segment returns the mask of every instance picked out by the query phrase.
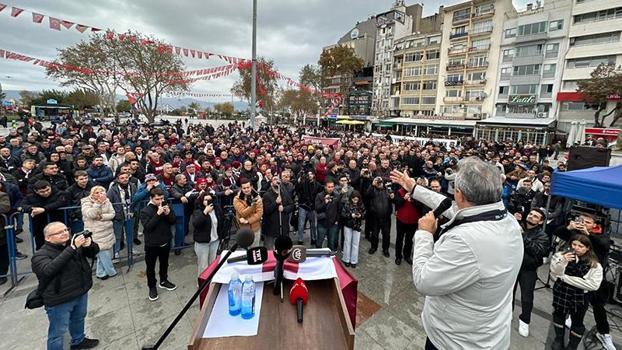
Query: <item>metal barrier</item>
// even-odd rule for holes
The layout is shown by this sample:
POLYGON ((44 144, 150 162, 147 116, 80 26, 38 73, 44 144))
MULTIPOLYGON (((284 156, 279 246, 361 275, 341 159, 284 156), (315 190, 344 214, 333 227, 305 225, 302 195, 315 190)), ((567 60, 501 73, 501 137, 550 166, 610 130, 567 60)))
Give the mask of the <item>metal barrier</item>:
MULTIPOLYGON (((16 258, 17 246, 15 236, 15 226, 17 223, 17 219, 18 215, 23 215, 19 211, 8 216, 4 214, 0 214, 3 221, 8 253, 8 274, 0 276, 1 277, 10 277, 11 287, 3 294, 5 295, 15 288, 24 278, 23 275, 20 279, 17 269, 17 256, 16 258)), ((21 273, 23 274, 33 273, 31 272, 21 273)))

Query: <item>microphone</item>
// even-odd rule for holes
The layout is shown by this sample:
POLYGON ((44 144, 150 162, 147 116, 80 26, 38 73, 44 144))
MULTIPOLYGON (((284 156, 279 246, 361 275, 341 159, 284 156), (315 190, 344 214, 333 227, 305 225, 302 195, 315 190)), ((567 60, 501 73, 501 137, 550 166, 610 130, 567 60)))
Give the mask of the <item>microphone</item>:
POLYGON ((332 256, 336 255, 327 248, 311 249, 307 249, 305 246, 297 245, 292 248, 287 260, 294 263, 301 263, 305 262, 307 257, 326 257, 332 256))
POLYGON ((283 266, 284 262, 288 257, 293 246, 293 243, 290 237, 288 236, 279 235, 275 240, 275 248, 274 253, 276 261, 276 264, 274 272, 275 280, 275 285, 273 290, 273 294, 277 296, 280 292, 281 298, 282 301, 283 299, 282 283, 283 279, 283 266))
POLYGON ((449 198, 445 198, 438 206, 437 208, 433 210, 433 214, 435 218, 439 218, 442 214, 452 206, 452 200, 449 198))
POLYGON ((242 255, 230 258, 227 261, 227 263, 234 263, 239 262, 246 261, 248 265, 255 265, 265 263, 268 259, 268 252, 266 248, 262 246, 255 247, 247 249, 246 255, 242 255))
POLYGON ((308 290, 304 282, 300 277, 295 282, 290 291, 289 299, 291 304, 296 305, 297 313, 297 322, 302 324, 303 320, 303 305, 306 305, 308 301, 308 290))

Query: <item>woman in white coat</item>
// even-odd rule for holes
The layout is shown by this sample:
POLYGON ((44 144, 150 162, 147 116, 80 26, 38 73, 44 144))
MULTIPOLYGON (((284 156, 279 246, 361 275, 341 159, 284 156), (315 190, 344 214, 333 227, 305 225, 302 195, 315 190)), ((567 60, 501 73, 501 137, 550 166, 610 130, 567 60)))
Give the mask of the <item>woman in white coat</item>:
POLYGON ((113 249, 115 242, 115 238, 112 221, 115 216, 115 212, 112 204, 107 197, 105 188, 101 186, 94 186, 91 190, 90 195, 81 200, 81 207, 84 224, 84 229, 92 232, 92 240, 98 244, 100 248, 97 258, 97 262, 96 277, 102 280, 115 276, 117 273, 112 263, 113 249))

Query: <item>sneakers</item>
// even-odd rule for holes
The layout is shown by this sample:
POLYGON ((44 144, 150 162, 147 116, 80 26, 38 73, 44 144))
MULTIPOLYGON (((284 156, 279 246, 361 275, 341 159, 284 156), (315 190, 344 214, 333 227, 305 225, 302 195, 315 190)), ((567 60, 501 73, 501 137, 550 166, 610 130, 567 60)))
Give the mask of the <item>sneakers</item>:
POLYGON ((595 337, 599 340, 603 347, 607 350, 616 350, 611 337, 610 334, 601 334, 597 332, 595 337))
POLYGON ((17 250, 15 256, 17 260, 22 260, 28 258, 28 255, 22 253, 18 251, 17 250))
POLYGON ((520 335, 524 337, 528 337, 529 335, 529 324, 524 322, 523 321, 519 319, 519 324, 518 331, 520 335))
POLYGON ((82 341, 82 342, 76 345, 72 345, 69 349, 89 349, 97 347, 99 343, 99 339, 90 339, 85 337, 82 341))
POLYGON ((150 289, 149 287, 149 300, 151 301, 155 301, 159 298, 158 295, 157 291, 155 287, 151 287, 150 289))
POLYGON ((399 266, 400 264, 401 266, 402 259, 400 258, 396 258, 395 260, 395 264, 399 266))
POLYGON ((176 285, 167 280, 159 282, 159 287, 165 289, 172 291, 176 289, 176 285))

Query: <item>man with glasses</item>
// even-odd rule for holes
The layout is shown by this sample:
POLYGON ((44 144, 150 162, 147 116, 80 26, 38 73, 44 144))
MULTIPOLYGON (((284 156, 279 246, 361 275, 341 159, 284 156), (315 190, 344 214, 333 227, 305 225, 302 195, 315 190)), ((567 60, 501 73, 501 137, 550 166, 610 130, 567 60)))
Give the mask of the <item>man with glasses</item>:
POLYGON ((86 258, 94 259, 99 250, 98 244, 80 234, 72 238, 68 229, 62 222, 53 222, 46 225, 43 231, 46 243, 35 254, 32 259, 32 269, 41 284, 46 285, 41 293, 50 325, 48 329, 47 344, 47 350, 62 350, 64 346, 64 334, 69 331, 71 338, 71 349, 90 349, 96 347, 100 340, 87 338, 84 331, 84 322, 87 314, 88 292, 92 286, 92 278, 91 265, 86 258))
POLYGON ((35 240, 36 249, 40 249, 45 242, 44 237, 44 227, 49 223, 53 221, 64 221, 63 211, 57 209, 65 206, 66 202, 64 193, 54 189, 48 181, 40 180, 33 184, 33 193, 28 195, 22 203, 22 208, 24 212, 29 214, 32 218, 32 225, 31 229, 35 240))

